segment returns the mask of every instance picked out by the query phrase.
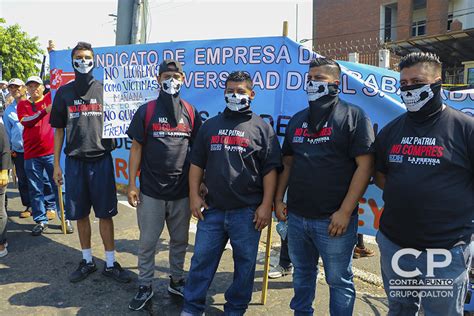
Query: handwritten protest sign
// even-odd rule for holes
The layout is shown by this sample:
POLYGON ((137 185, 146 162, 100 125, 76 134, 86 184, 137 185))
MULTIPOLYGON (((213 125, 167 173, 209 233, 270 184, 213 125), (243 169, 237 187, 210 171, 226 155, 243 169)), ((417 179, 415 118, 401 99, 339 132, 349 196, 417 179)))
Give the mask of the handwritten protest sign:
POLYGON ((129 126, 130 122, 140 105, 157 97, 159 85, 157 80, 158 70, 158 65, 154 64, 150 65, 120 66, 108 67, 104 67, 104 119, 103 138, 120 138, 127 137, 126 132, 129 126))

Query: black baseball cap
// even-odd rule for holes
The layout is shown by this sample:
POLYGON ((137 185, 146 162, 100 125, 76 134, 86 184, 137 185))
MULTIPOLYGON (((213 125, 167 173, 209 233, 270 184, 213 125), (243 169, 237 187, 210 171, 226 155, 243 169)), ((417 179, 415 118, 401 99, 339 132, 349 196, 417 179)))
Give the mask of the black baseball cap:
POLYGON ((160 76, 163 72, 172 71, 176 71, 180 73, 183 73, 183 69, 181 64, 179 61, 172 59, 166 59, 160 64, 159 68, 159 72, 160 76))

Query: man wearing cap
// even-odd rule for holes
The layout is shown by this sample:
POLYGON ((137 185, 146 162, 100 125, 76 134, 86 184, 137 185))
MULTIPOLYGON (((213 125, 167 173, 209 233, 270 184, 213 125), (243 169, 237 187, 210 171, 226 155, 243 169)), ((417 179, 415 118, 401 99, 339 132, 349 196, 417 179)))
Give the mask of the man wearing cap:
POLYGON ((75 80, 59 88, 55 96, 50 121, 52 127, 56 128, 54 138, 54 176, 57 184, 61 185, 63 181, 63 176, 60 164, 61 149, 66 135, 65 155, 66 205, 67 218, 77 221, 78 232, 83 258, 80 262, 78 268, 70 275, 69 282, 79 282, 97 270, 91 251, 91 226, 89 216, 93 206, 95 215, 99 220, 99 228, 105 251, 106 262, 102 272, 104 276, 112 278, 119 282, 127 282, 131 280, 129 273, 123 269, 115 259, 114 232, 113 218, 117 213, 117 199, 113 164, 111 152, 115 147, 114 139, 102 139, 103 121, 103 83, 93 78, 94 58, 93 49, 89 43, 79 42, 73 49, 71 55, 75 76, 75 80))
POLYGON ((18 188, 22 204, 27 208, 19 214, 22 219, 31 216, 31 208, 29 195, 28 182, 24 167, 24 156, 23 139, 22 135, 24 130, 23 126, 19 121, 17 113, 17 106, 20 101, 26 99, 26 88, 24 82, 17 78, 13 78, 8 83, 8 89, 9 93, 14 99, 13 101, 5 110, 3 119, 6 132, 9 140, 12 159, 14 163, 18 180, 18 188))
MULTIPOLYGON (((32 215, 28 184, 28 179, 25 172, 24 163, 23 130, 24 130, 23 126, 19 121, 17 113, 17 104, 22 100, 26 99, 26 88, 24 83, 21 79, 13 78, 8 82, 8 90, 13 99, 12 103, 6 108, 3 119, 6 131, 9 141, 12 159, 14 163, 17 177, 18 179, 18 188, 21 200, 26 209, 20 213, 20 218, 27 218, 32 215)), ((53 219, 56 214, 52 211, 55 207, 55 196, 51 188, 51 184, 45 173, 43 178, 44 188, 45 204, 48 219, 53 219)))
MULTIPOLYGON (((48 218, 44 204, 45 200, 44 191, 44 176, 45 170, 55 196, 55 202, 57 199, 57 189, 54 182, 53 173, 54 167, 53 163, 54 141, 54 132, 49 123, 49 118, 51 110, 51 98, 50 94, 43 95, 44 87, 41 78, 37 76, 32 76, 27 79, 26 86, 30 98, 20 101, 17 106, 18 118, 23 127, 24 165, 28 182, 30 202, 32 207, 34 220, 37 223, 32 230, 32 236, 40 236, 48 228, 48 218)), ((67 231, 72 234, 72 225, 67 221, 67 231)), ((53 208, 56 209, 56 202, 53 208)))
POLYGON ((161 87, 159 95, 157 99, 141 106, 134 116, 127 133, 133 141, 130 152, 128 198, 129 204, 137 208, 137 216, 140 233, 138 250, 139 290, 128 306, 133 310, 140 310, 153 295, 152 283, 155 267, 156 245, 166 222, 170 236, 169 262, 171 275, 168 290, 171 294, 183 296, 184 280, 184 261, 187 248, 190 216, 188 193, 189 151, 202 121, 195 108, 181 98, 180 93, 184 78, 181 64, 175 60, 165 60, 159 67, 158 81, 161 87), (139 190, 136 185, 136 175, 141 166, 139 190))

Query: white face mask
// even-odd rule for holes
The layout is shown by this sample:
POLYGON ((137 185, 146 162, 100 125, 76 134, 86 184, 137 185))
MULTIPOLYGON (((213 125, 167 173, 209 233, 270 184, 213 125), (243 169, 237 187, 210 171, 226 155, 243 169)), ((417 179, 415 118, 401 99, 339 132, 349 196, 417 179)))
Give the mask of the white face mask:
POLYGON ((244 94, 232 93, 227 93, 229 94, 225 94, 226 107, 233 111, 238 111, 250 105, 250 100, 248 95, 244 94))
POLYGON ((401 91, 401 97, 406 107, 409 112, 415 112, 419 111, 422 107, 432 99, 434 95, 433 91, 432 91, 429 83, 418 88, 401 91))
POLYGON ((161 82, 161 87, 162 91, 166 92, 168 94, 173 95, 178 94, 182 85, 182 81, 176 79, 172 77, 168 79, 161 82))
POLYGON ((94 67, 94 63, 92 59, 73 59, 73 65, 76 70, 80 73, 85 74, 89 73, 93 68, 94 67))
POLYGON ((324 96, 329 94, 328 82, 314 81, 308 81, 306 84, 306 89, 309 101, 314 101, 324 96))

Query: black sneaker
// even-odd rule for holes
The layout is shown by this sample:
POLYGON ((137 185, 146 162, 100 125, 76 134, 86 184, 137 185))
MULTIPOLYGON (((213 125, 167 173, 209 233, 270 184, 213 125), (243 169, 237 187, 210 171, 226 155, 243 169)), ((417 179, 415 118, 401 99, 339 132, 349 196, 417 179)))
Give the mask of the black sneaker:
POLYGON ((92 273, 96 271, 97 269, 94 261, 87 263, 85 259, 82 259, 77 269, 72 273, 71 274, 69 278, 70 282, 75 283, 80 281, 84 279, 92 273))
POLYGON ((171 294, 176 295, 183 297, 184 297, 184 289, 185 283, 184 279, 179 280, 181 281, 176 282, 175 283, 170 275, 170 280, 168 288, 168 292, 171 294))
POLYGON ((131 281, 131 277, 128 271, 124 270, 120 265, 118 262, 114 262, 114 266, 110 268, 107 267, 105 263, 104 268, 104 269, 102 273, 104 276, 111 277, 117 281, 123 283, 127 283, 131 281))
POLYGON ((33 227, 32 231, 32 235, 35 236, 40 236, 43 232, 47 230, 48 226, 46 223, 38 223, 33 227))
POLYGON ((138 291, 134 298, 132 300, 129 305, 129 309, 137 311, 142 309, 146 304, 153 296, 154 294, 151 286, 140 286, 138 291))

